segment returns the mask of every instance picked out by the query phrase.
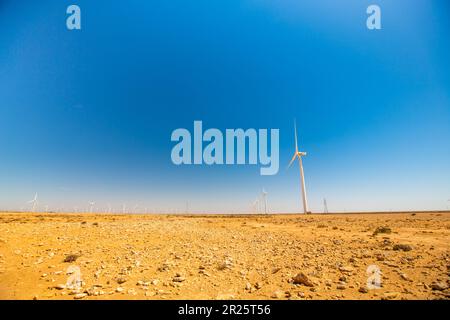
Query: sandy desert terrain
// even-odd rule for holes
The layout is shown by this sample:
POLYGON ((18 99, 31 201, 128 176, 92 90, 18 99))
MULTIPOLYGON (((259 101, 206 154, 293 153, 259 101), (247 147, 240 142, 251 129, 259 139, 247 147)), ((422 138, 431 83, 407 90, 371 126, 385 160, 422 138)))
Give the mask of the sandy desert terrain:
POLYGON ((318 215, 220 216, 121 215, 0 213, 0 299, 290 299, 448 299, 450 295, 450 213, 355 214, 318 215), (378 274, 381 282, 381 288, 372 289, 366 284, 378 274))

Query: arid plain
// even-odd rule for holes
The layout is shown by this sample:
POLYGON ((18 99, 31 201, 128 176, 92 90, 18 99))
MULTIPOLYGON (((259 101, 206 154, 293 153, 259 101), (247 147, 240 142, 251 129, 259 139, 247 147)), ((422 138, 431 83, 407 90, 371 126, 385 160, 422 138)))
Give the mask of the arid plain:
POLYGON ((450 299, 450 213, 429 213, 340 214, 316 215, 245 215, 240 216, 208 215, 140 215, 0 213, 0 299, 75 299, 79 300, 98 299, 450 299), (380 286, 371 287, 373 279, 377 279, 380 286))

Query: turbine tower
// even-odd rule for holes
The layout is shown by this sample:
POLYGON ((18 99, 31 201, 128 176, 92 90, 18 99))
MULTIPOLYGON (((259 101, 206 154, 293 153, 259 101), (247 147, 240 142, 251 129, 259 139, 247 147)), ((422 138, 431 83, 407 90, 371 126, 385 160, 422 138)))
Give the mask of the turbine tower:
POLYGON ((328 214, 326 213, 328 213, 328 209, 327 202, 326 198, 323 199, 324 209, 324 213, 328 214))
POLYGON ((267 194, 268 194, 263 187, 262 194, 261 194, 264 204, 264 213, 267 214, 267 194))
POLYGON ((27 202, 31 204, 32 204, 32 212, 35 212, 36 207, 38 203, 38 195, 36 192, 35 195, 33 199, 29 201, 27 202))
POLYGON ((308 208, 307 198, 303 167, 302 162, 302 157, 307 155, 307 153, 305 152, 300 152, 298 148, 297 136, 297 132, 296 123, 294 119, 295 142, 295 152, 289 164, 288 169, 297 158, 299 162, 300 177, 302 196, 302 201, 303 205, 304 213, 307 214, 309 213, 308 208))
POLYGON ((92 213, 93 212, 93 208, 95 204, 95 202, 89 202, 90 207, 89 212, 92 213))
POLYGON ((258 214, 259 212, 259 200, 258 198, 253 202, 253 206, 255 214, 258 214))

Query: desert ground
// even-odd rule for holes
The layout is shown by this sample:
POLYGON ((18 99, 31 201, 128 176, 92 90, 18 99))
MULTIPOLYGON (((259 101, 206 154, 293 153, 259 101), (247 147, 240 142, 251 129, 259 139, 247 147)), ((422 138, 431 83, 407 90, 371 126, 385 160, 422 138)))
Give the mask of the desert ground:
POLYGON ((434 213, 291 215, 189 215, 133 215, 26 213, 0 213, 0 299, 74 299, 78 300, 99 299, 388 299, 450 299, 450 267, 450 212, 434 213))

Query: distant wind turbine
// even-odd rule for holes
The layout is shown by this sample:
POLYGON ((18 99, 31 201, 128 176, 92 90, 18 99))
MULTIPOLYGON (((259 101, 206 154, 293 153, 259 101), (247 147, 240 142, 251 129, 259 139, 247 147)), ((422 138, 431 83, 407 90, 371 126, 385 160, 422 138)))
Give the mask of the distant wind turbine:
POLYGON ((89 202, 90 208, 89 207, 89 212, 92 213, 93 211, 93 207, 94 209, 95 202, 89 202))
POLYGON ((263 188, 261 196, 262 196, 262 198, 264 205, 264 213, 267 214, 267 194, 268 194, 265 190, 264 188, 263 188))
POLYGON ((33 199, 27 202, 31 204, 32 204, 32 212, 35 212, 38 202, 38 195, 36 192, 35 195, 33 199))
POLYGON ((254 211, 257 215, 259 212, 259 199, 257 198, 253 203, 254 211))
POLYGON ((324 209, 324 213, 328 213, 328 207, 326 198, 323 199, 324 209))
POLYGON ((289 164, 288 169, 297 158, 299 162, 300 177, 301 181, 302 199, 304 213, 307 214, 309 213, 308 208, 307 198, 303 167, 302 162, 302 157, 307 155, 307 153, 305 152, 300 152, 298 148, 297 133, 296 123, 294 120, 295 140, 295 152, 289 164))

